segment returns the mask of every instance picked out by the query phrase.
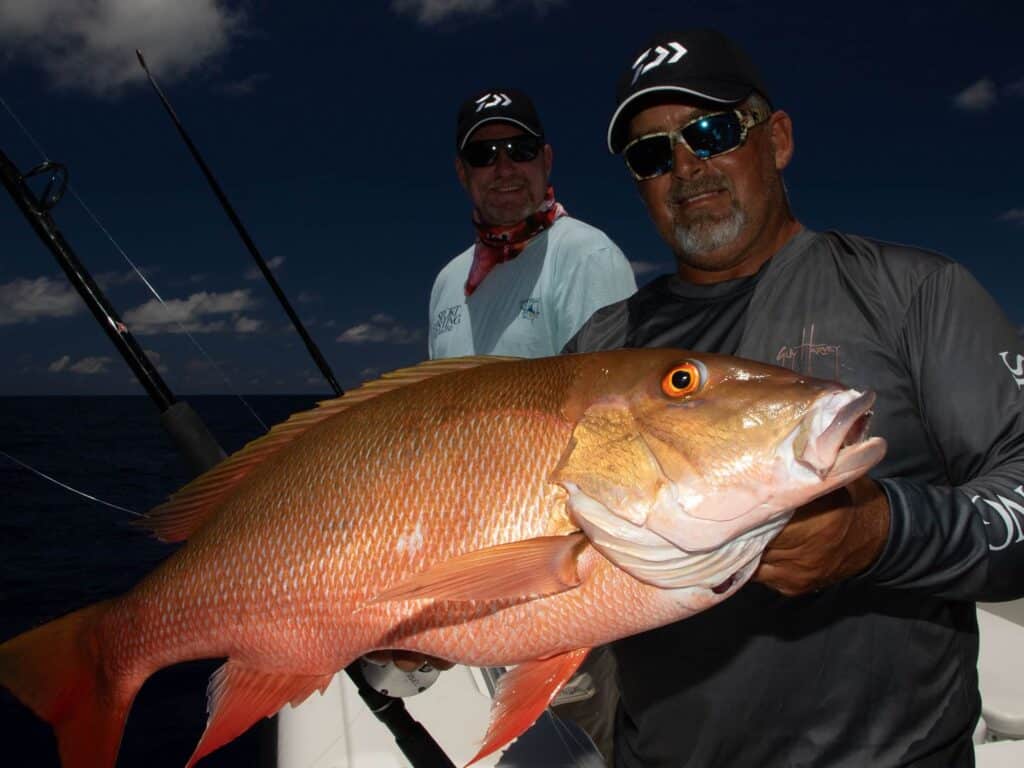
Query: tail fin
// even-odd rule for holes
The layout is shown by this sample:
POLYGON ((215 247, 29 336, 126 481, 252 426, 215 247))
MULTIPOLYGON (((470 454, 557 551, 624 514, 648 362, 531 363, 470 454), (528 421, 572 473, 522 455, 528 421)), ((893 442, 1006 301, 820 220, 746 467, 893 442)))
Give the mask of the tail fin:
POLYGON ((101 665, 96 622, 106 605, 100 603, 75 612, 22 634, 0 645, 0 684, 6 687, 38 716, 51 724, 56 733, 63 768, 114 768, 128 711, 142 681, 129 685, 130 690, 117 690, 126 683, 110 678, 101 665))

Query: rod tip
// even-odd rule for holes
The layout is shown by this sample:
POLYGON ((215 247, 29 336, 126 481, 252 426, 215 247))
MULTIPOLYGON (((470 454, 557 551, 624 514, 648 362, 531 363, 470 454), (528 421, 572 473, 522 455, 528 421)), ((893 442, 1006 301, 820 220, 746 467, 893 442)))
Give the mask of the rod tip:
POLYGON ((136 49, 136 54, 139 62, 142 68, 148 70, 147 66, 142 53, 140 49, 136 49))

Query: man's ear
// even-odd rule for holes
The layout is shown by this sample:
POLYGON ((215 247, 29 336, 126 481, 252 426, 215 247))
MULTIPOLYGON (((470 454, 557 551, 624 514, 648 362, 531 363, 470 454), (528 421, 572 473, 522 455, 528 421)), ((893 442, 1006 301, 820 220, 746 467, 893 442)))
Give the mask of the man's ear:
POLYGON ((545 142, 543 149, 543 153, 545 173, 545 177, 549 179, 553 164, 553 151, 551 145, 545 142))
POLYGON ((793 156, 794 150, 794 142, 792 121, 788 114, 780 109, 771 114, 768 124, 774 157, 774 164, 777 171, 781 171, 787 167, 793 156))
POLYGON ((455 160, 455 168, 457 176, 462 187, 468 191, 468 181, 466 169, 462 160, 457 154, 455 160))

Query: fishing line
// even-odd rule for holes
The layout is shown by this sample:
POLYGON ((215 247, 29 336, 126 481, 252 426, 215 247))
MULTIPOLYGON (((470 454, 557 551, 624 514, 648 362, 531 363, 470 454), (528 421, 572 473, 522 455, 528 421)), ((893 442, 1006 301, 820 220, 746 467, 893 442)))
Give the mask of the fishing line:
POLYGON ((549 719, 555 734, 559 739, 567 755, 577 763, 579 762, 576 756, 577 751, 572 748, 568 742, 566 737, 572 741, 579 751, 586 751, 587 745, 574 733, 572 728, 559 717, 549 709, 545 709, 544 713, 549 719))
MULTIPOLYGON (((102 232, 147 288, 170 315, 172 314, 163 298, 147 278, 77 193, 73 186, 69 182, 68 189, 74 198, 97 227, 102 232)), ((261 426, 265 433, 269 429, 251 405, 233 386, 228 376, 194 336, 179 320, 175 319, 175 324, 221 377, 229 392, 240 401, 261 426)), ((49 156, 3 98, 0 95, 0 103, 32 144, 44 160, 49 160, 49 156)))
POLYGON ((50 476, 5 452, 0 449, 0 455, 23 468, 48 481, 64 489, 91 501, 98 503, 113 509, 139 517, 145 517, 145 515, 135 511, 104 500, 77 489, 50 476))

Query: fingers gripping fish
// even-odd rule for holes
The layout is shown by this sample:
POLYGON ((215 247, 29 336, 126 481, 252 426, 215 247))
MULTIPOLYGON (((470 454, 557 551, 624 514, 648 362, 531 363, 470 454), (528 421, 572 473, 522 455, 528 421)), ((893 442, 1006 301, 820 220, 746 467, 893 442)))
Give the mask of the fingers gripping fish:
POLYGON ((518 665, 501 680, 478 759, 507 744, 532 724, 594 646, 685 618, 730 597, 750 577, 767 542, 783 526, 794 508, 863 474, 884 455, 884 440, 865 437, 872 395, 736 358, 668 350, 623 350, 531 360, 483 358, 437 361, 396 372, 284 422, 184 488, 151 512, 146 523, 162 540, 187 542, 127 594, 78 611, 0 644, 0 682, 55 729, 63 768, 112 768, 127 715, 138 689, 157 669, 194 658, 227 657, 209 684, 209 720, 188 767, 286 704, 296 704, 327 685, 334 673, 373 649, 405 649, 481 667, 518 665))

